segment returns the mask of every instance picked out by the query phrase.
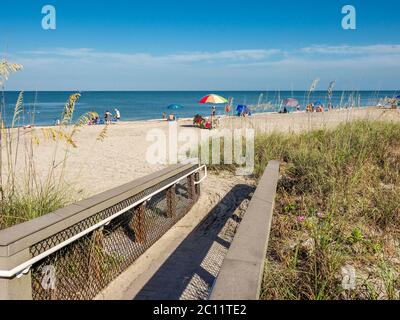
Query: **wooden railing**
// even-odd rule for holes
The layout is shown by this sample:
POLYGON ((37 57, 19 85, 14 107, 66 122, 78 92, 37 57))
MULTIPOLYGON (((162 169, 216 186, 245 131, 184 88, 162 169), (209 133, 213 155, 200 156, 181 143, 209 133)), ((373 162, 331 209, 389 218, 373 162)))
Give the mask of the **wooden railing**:
POLYGON ((201 170, 206 168, 188 164, 173 166, 92 197, 30 221, 0 231, 0 299, 90 299, 122 272, 181 218, 186 214, 199 197, 200 191, 199 179, 201 170))
POLYGON ((264 264, 270 231, 279 172, 280 163, 277 161, 270 161, 264 173, 250 202, 242 221, 227 253, 213 287, 210 297, 211 300, 257 300, 259 297, 261 284, 264 268, 264 264))

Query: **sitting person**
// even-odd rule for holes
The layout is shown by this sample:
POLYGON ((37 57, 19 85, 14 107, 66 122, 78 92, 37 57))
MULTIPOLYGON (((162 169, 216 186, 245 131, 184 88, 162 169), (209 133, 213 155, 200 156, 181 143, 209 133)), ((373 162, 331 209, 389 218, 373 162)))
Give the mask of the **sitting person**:
POLYGON ((174 115, 172 114, 170 114, 168 120, 169 121, 175 121, 176 119, 174 115))
POLYGON ((193 125, 198 125, 196 126, 202 127, 202 126, 205 121, 205 119, 201 116, 203 115, 197 114, 196 114, 193 119, 193 125))
POLYGON ((212 120, 212 127, 214 128, 218 128, 220 123, 220 118, 218 117, 213 117, 212 120))
POLYGON ((286 109, 286 105, 282 111, 282 109, 277 113, 282 113, 280 114, 285 113, 283 114, 288 113, 289 113, 287 107, 286 109))

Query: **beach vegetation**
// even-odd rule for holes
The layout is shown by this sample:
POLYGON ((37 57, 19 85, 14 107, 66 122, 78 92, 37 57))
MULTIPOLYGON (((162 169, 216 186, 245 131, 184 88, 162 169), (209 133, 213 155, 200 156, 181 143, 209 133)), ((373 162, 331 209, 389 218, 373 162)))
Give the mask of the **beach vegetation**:
POLYGON ((298 134, 275 133, 257 135, 255 142, 255 179, 261 176, 269 160, 276 159, 281 160, 281 176, 279 181, 261 295, 262 299, 400 299, 400 124, 376 121, 355 121, 342 124, 334 129, 315 130, 298 134))
MULTIPOLYGON (((72 200, 71 186, 65 183, 64 177, 68 158, 71 148, 77 148, 76 136, 85 125, 92 119, 99 116, 94 112, 89 112, 79 116, 77 120, 73 121, 76 103, 81 94, 77 93, 70 95, 64 107, 59 125, 51 127, 35 128, 34 119, 30 119, 31 123, 27 126, 21 126, 21 116, 24 112, 23 100, 24 94, 20 92, 14 108, 11 123, 6 123, 5 117, 6 107, 4 91, 5 83, 11 74, 22 70, 22 65, 5 61, 0 61, 0 85, 2 89, 2 99, 0 103, 0 229, 27 221, 55 210, 65 205, 72 200), (36 148, 45 141, 50 141, 52 163, 45 174, 38 172, 35 154, 36 148)), ((103 140, 108 132, 106 124, 96 139, 103 140)))

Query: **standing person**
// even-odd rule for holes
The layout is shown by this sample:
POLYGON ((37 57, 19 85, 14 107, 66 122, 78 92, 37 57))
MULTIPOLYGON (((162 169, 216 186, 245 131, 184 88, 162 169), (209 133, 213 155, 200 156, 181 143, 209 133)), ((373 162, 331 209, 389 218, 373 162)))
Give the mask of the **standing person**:
POLYGON ((167 113, 163 112, 162 117, 162 119, 166 119, 166 114, 167 113))
POLYGON ((110 124, 111 122, 111 120, 112 114, 107 110, 104 115, 104 120, 106 124, 110 124))
POLYGON ((114 109, 115 113, 115 117, 114 115, 116 121, 119 121, 121 117, 120 112, 117 108, 114 109))
POLYGON ((214 105, 212 108, 212 116, 214 117, 216 114, 216 108, 214 105))
POLYGON ((231 107, 228 103, 225 108, 226 116, 229 116, 230 111, 231 107))

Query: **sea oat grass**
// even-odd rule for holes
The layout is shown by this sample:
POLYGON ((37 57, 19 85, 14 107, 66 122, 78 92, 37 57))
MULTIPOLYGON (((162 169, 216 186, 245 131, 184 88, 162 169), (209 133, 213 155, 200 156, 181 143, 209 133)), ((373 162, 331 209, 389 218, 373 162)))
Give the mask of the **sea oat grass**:
POLYGON ((255 173, 259 178, 270 159, 280 159, 282 164, 275 209, 262 289, 262 299, 398 299, 400 287, 399 273, 400 269, 400 124, 371 121, 359 121, 340 125, 334 130, 319 130, 298 134, 274 134, 257 136, 255 145, 256 167, 255 173), (346 285, 346 267, 355 270, 355 281, 346 285))
POLYGON ((15 193, 3 200, 0 206, 0 230, 7 227, 33 219, 53 211, 62 207, 71 200, 68 195, 67 190, 64 186, 62 189, 53 187, 29 192, 15 193))
MULTIPOLYGON (((9 76, 13 73, 21 70, 23 66, 5 61, 0 61, 0 85, 2 89, 2 99, 0 103, 0 230, 41 216, 57 209, 72 201, 71 188, 64 182, 64 174, 67 169, 67 158, 71 147, 76 148, 75 135, 91 120, 99 115, 94 112, 89 112, 82 115, 73 123, 76 102, 81 97, 79 93, 72 94, 67 101, 61 116, 60 125, 38 129, 34 127, 22 132, 20 125, 21 115, 24 111, 23 104, 23 92, 20 93, 16 102, 11 123, 7 126, 3 117, 6 111, 6 104, 4 100, 4 85, 9 76), (39 175, 36 169, 35 156, 36 146, 44 142, 53 143, 52 164, 45 175, 39 175), (24 170, 18 168, 17 163, 25 163, 24 170), (59 152, 62 152, 61 161, 55 161, 59 152)), ((104 126, 97 140, 103 140, 107 133, 107 126, 104 126)), ((34 119, 29 119, 30 123, 34 125, 34 119)))

